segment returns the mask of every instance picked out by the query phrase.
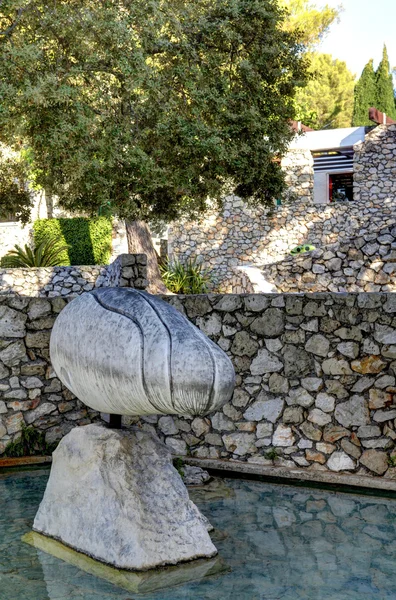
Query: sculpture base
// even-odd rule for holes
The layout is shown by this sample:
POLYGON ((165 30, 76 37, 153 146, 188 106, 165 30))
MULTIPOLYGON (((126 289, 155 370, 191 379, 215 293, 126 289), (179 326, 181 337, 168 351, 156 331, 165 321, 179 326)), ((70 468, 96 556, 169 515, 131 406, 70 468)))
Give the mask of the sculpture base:
POLYGON ((68 547, 60 542, 47 537, 35 532, 31 532, 22 536, 22 541, 33 546, 46 554, 38 554, 43 570, 44 576, 47 582, 47 590, 49 598, 67 597, 67 592, 62 590, 62 586, 68 584, 64 582, 64 572, 60 571, 57 576, 57 563, 51 559, 51 556, 61 560, 88 574, 102 579, 129 592, 136 593, 151 593, 174 586, 181 585, 224 574, 230 569, 219 556, 209 559, 199 559, 179 565, 141 572, 134 572, 122 570, 106 565, 68 547))
POLYGON ((170 452, 158 439, 138 429, 131 431, 108 429, 98 425, 88 425, 76 428, 63 438, 53 455, 53 462, 46 490, 33 524, 33 530, 63 543, 67 546, 96 560, 120 569, 143 571, 166 565, 173 565, 199 558, 213 557, 217 552, 208 534, 209 522, 189 499, 187 490, 173 464, 170 452))

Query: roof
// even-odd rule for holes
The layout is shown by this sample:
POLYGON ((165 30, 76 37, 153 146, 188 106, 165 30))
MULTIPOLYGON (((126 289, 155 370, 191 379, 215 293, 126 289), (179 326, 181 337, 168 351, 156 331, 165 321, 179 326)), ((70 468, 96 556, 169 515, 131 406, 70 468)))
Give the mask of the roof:
POLYGON ((321 150, 348 148, 359 142, 363 142, 365 139, 365 127, 352 127, 350 128, 345 128, 311 131, 305 133, 294 138, 290 145, 290 149, 302 149, 314 151, 321 150))

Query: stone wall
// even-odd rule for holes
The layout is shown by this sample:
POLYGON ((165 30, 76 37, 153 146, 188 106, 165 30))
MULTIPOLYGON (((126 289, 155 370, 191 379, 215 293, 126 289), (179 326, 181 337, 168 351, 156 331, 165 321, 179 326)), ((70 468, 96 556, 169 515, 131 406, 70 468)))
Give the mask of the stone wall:
POLYGON ((234 268, 239 265, 252 265, 259 266, 280 261, 289 255, 291 249, 299 244, 310 243, 319 248, 339 241, 346 242, 352 237, 370 234, 393 224, 396 206, 396 126, 379 126, 368 134, 365 142, 355 146, 354 169, 354 202, 315 205, 313 197, 313 174, 312 157, 309 151, 294 151, 285 156, 282 163, 289 187, 289 198, 271 212, 263 209, 249 209, 246 204, 236 197, 227 198, 220 213, 214 210, 203 216, 199 222, 182 222, 173 224, 169 232, 169 252, 183 260, 191 256, 198 256, 210 267, 216 279, 214 288, 226 292, 232 291, 235 275, 234 268))
MULTIPOLYGON (((296 256, 291 256, 278 263, 263 266, 261 270, 262 277, 267 283, 272 284, 275 291, 284 292, 357 292, 361 291, 370 292, 396 292, 396 222, 393 226, 362 236, 352 238, 347 242, 339 242, 329 246, 296 256)), ((236 279, 234 284, 239 291, 244 284, 236 279)), ((254 282, 250 282, 255 292, 258 287, 254 282)))
POLYGON ((367 204, 376 203, 379 201, 393 205, 396 194, 396 125, 380 125, 367 134, 365 142, 354 145, 354 200, 367 204))
MULTIPOLYGON (((377 476, 394 477, 396 469, 389 465, 395 453, 396 387, 396 302, 394 294, 375 294, 233 295, 169 296, 165 298, 222 347, 232 358, 237 374, 237 385, 231 402, 220 411, 205 418, 150 416, 142 419, 124 418, 124 425, 136 423, 143 429, 157 433, 176 454, 244 461, 320 470, 355 472, 377 476)), ((99 419, 99 415, 87 409, 64 388, 51 369, 48 351, 50 331, 55 318, 68 301, 62 298, 42 299, 2 296, 0 302, 0 453, 9 441, 17 437, 24 422, 45 431, 48 442, 58 439, 72 427, 99 419)))
POLYGON ((104 266, 81 266, 59 267, 0 269, 0 294, 17 294, 34 297, 46 297, 67 296, 71 294, 79 294, 100 287, 134 287, 138 289, 144 289, 148 286, 147 277, 147 260, 146 255, 139 254, 135 255, 121 254, 112 264, 104 266))

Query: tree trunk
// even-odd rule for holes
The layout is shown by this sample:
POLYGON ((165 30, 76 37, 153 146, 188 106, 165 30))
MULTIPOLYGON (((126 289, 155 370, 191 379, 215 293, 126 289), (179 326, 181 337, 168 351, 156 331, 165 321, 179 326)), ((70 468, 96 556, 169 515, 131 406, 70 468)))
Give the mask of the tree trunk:
POLYGON ((146 254, 147 258, 147 276, 149 284, 147 291, 153 294, 170 294, 162 280, 157 259, 157 255, 152 242, 150 230, 146 222, 142 221, 130 221, 126 220, 126 230, 128 246, 128 252, 132 254, 146 254))
POLYGON ((53 218, 53 196, 51 190, 47 189, 46 188, 44 193, 45 195, 47 218, 49 219, 53 218))

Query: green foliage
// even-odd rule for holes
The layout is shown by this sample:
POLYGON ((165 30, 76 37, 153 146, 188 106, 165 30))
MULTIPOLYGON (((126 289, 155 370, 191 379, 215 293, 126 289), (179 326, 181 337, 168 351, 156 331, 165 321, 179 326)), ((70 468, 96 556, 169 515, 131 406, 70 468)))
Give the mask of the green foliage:
POLYGON ((178 472, 181 477, 184 477, 184 471, 183 469, 184 463, 183 459, 179 457, 175 457, 174 459, 173 457, 173 465, 174 467, 178 472))
POLYGON ((376 106, 376 79, 373 64, 373 59, 370 59, 363 69, 361 76, 355 87, 354 94, 354 103, 352 123, 353 126, 366 126, 373 125, 368 116, 369 108, 376 106))
POLYGON ((307 46, 312 46, 318 44, 327 32, 331 24, 338 19, 339 9, 326 5, 319 8, 310 2, 310 0, 279 0, 279 5, 288 12, 284 27, 288 31, 298 31, 303 44, 307 46))
POLYGON ((390 69, 389 61, 386 47, 384 46, 382 59, 376 72, 374 72, 372 58, 366 65, 359 80, 355 86, 353 120, 353 126, 367 126, 372 124, 368 117, 368 108, 374 107, 383 112, 393 119, 396 119, 396 114, 393 84, 393 78, 390 69))
POLYGON ((346 63, 337 59, 333 59, 330 54, 310 53, 310 71, 312 78, 306 87, 299 89, 296 95, 296 103, 298 111, 298 120, 315 129, 350 127, 351 123, 354 99, 354 76, 347 67, 346 63))
POLYGON ((30 211, 32 204, 32 200, 31 193, 26 184, 26 166, 21 158, 19 154, 10 152, 3 148, 0 148, 0 220, 7 220, 15 217, 24 224, 28 222, 30 215, 30 211))
POLYGON ((15 245, 14 249, 9 251, 1 260, 1 268, 45 267, 58 266, 63 264, 62 259, 69 246, 61 245, 57 238, 44 238, 43 241, 36 245, 33 250, 26 244, 23 250, 19 245, 15 245))
POLYGON ((396 467, 396 455, 390 455, 388 458, 388 465, 391 467, 396 467))
POLYGON ((62 264, 71 265, 85 265, 108 264, 111 255, 112 233, 112 220, 107 217, 96 217, 91 219, 83 217, 76 218, 42 219, 36 221, 33 226, 35 243, 39 243, 48 236, 56 238, 69 247, 62 255, 62 264))
POLYGON ((395 103, 393 83, 393 77, 390 71, 390 66, 386 46, 384 46, 382 59, 375 74, 376 79, 375 83, 376 87, 376 102, 375 107, 390 117, 394 119, 396 118, 395 103))
POLYGON ((12 442, 7 445, 3 456, 8 457, 40 456, 49 456, 56 448, 58 444, 56 443, 48 444, 45 439, 45 434, 32 427, 23 426, 20 438, 16 441, 12 442))
POLYGON ((276 0, 122 0, 30 0, 9 0, 0 7, 0 27, 10 33, 0 36, 0 138, 17 147, 21 142, 27 147, 36 184, 56 195, 63 208, 92 215, 109 202, 120 218, 154 222, 159 219, 170 221, 184 215, 194 216, 206 209, 210 198, 219 200, 232 191, 255 204, 271 204, 274 197, 280 197, 285 185, 278 155, 285 152, 292 137, 289 121, 295 117, 294 98, 296 87, 305 81, 305 61, 298 34, 282 30, 283 14, 276 0))
POLYGON ((188 259, 184 264, 176 258, 171 261, 167 260, 160 264, 160 268, 162 279, 168 290, 174 293, 187 294, 198 294, 207 292, 210 285, 213 281, 209 270, 204 268, 202 264, 198 263, 196 258, 192 259, 188 259))
POLYGON ((278 457, 278 453, 276 449, 277 448, 271 448, 270 450, 265 453, 265 457, 270 460, 275 461, 278 457))

